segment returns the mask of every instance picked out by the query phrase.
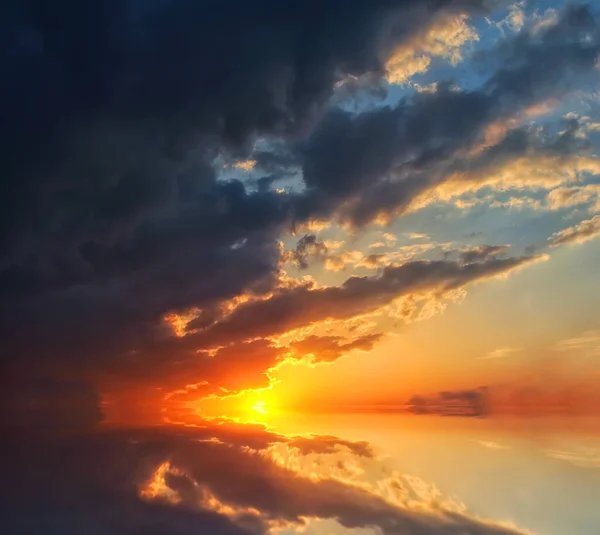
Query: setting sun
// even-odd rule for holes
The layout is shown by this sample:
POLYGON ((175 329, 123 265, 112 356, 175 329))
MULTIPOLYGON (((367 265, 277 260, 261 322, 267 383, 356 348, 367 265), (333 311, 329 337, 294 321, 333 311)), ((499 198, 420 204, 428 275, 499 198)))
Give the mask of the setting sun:
POLYGON ((266 415, 270 413, 267 407, 267 403, 264 401, 256 401, 251 407, 252 411, 256 412, 262 415, 266 415))

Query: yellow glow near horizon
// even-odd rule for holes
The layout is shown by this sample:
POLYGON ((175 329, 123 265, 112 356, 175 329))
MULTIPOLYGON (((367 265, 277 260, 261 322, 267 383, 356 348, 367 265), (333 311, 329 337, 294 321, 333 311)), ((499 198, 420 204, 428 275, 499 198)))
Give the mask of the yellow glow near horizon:
POLYGON ((270 387, 265 389, 247 390, 235 395, 220 397, 209 397, 190 403, 201 417, 231 419, 243 423, 271 424, 289 413, 281 400, 270 387))

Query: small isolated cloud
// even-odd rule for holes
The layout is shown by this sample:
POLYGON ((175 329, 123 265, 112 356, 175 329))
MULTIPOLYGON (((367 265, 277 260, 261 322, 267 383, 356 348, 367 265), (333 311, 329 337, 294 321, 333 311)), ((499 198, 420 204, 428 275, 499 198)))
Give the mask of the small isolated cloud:
POLYGON ((488 404, 488 391, 487 387, 474 388, 476 389, 448 391, 442 391, 432 396, 414 395, 407 402, 407 410, 416 415, 431 414, 443 416, 468 417, 480 417, 485 416, 489 413, 488 404))
POLYGON ((518 371, 499 382, 471 389, 450 390, 429 394, 415 394, 406 403, 407 410, 414 414, 431 414, 445 416, 472 417, 508 417, 512 418, 533 417, 551 420, 555 417, 569 423, 571 418, 583 417, 590 429, 598 429, 598 416, 600 409, 599 373, 593 368, 585 367, 574 369, 562 365, 555 369, 546 362, 537 362, 526 372, 518 371))
POLYGON ((592 448, 587 449, 585 448, 581 448, 576 450, 569 450, 549 449, 544 451, 549 457, 566 462, 578 467, 585 468, 593 468, 600 469, 600 450, 592 448))
POLYGON ((491 351, 485 355, 478 358, 482 360, 485 359, 494 359, 503 358, 516 352, 521 351, 521 348, 507 347, 501 347, 503 348, 498 348, 491 351))
POLYGON ((301 269, 307 269, 309 264, 309 259, 322 259, 327 253, 327 246, 313 234, 305 234, 298 242, 295 249, 291 252, 290 259, 294 263, 301 269))
POLYGON ((234 168, 242 170, 248 172, 252 170, 256 167, 257 162, 254 160, 242 160, 244 161, 239 161, 234 163, 233 166, 234 168))
POLYGON ((369 334, 350 340, 337 336, 325 336, 321 337, 313 335, 299 341, 291 343, 291 347, 302 356, 307 354, 312 355, 313 362, 331 362, 338 359, 347 353, 353 350, 370 351, 374 346, 383 336, 380 332, 373 334, 369 334))
POLYGON ((578 336, 565 339, 558 342, 555 346, 555 350, 563 352, 574 353, 574 352, 583 353, 591 356, 600 355, 600 330, 593 330, 585 332, 578 336))
POLYGON ((500 31, 504 33, 504 29, 507 28, 513 32, 519 32, 525 26, 526 20, 526 15, 523 8, 525 5, 525 1, 513 4, 509 9, 509 13, 506 17, 496 24, 496 26, 500 31))
POLYGON ((510 447, 499 443, 494 441, 484 440, 477 440, 476 442, 482 446, 487 448, 489 449, 504 450, 511 449, 510 447))
POLYGON ((596 215, 592 219, 584 220, 572 226, 555 233, 549 239, 550 247, 557 247, 565 245, 577 244, 581 244, 600 236, 600 215, 596 215))

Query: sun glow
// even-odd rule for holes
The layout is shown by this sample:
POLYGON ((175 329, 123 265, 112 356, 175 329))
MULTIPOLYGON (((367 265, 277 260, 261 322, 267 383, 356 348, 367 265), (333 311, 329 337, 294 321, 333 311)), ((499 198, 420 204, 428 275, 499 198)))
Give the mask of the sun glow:
POLYGON ((247 390, 235 395, 220 397, 207 397, 196 402, 195 407, 201 416, 207 418, 222 418, 234 420, 243 423, 252 423, 270 425, 286 413, 285 408, 273 393, 271 388, 255 390, 247 390))
POLYGON ((281 413, 281 409, 276 402, 270 390, 260 390, 247 393, 240 406, 241 411, 240 415, 242 419, 252 422, 256 422, 265 423, 271 420, 281 413))
POLYGON ((262 415, 267 415, 270 413, 269 412, 266 401, 261 400, 256 402, 251 406, 252 411, 253 411, 262 415))

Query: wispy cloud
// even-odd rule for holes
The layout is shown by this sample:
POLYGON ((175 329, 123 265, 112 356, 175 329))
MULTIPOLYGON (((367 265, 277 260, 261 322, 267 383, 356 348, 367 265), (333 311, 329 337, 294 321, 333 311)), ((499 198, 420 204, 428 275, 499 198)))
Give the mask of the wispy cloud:
POLYGON ((577 244, 581 244, 600 236, 600 215, 596 215, 592 219, 584 220, 572 226, 555 233, 548 239, 551 247, 557 247, 565 245, 577 244))
POLYGON ((481 360, 488 359, 497 359, 506 357, 522 350, 522 348, 512 347, 502 347, 493 350, 483 356, 477 358, 481 360))
POLYGON ((596 449, 561 450, 557 449, 548 449, 544 451, 549 457, 566 462, 575 466, 586 468, 593 468, 600 469, 600 450, 596 449))
POLYGON ((498 442, 486 440, 477 440, 476 442, 482 446, 489 449, 502 450, 506 450, 511 449, 509 446, 498 443, 498 442))
POLYGON ((573 353, 581 353, 590 356, 600 355, 600 330, 593 330, 585 332, 578 336, 562 340, 556 343, 555 348, 556 351, 573 353))

